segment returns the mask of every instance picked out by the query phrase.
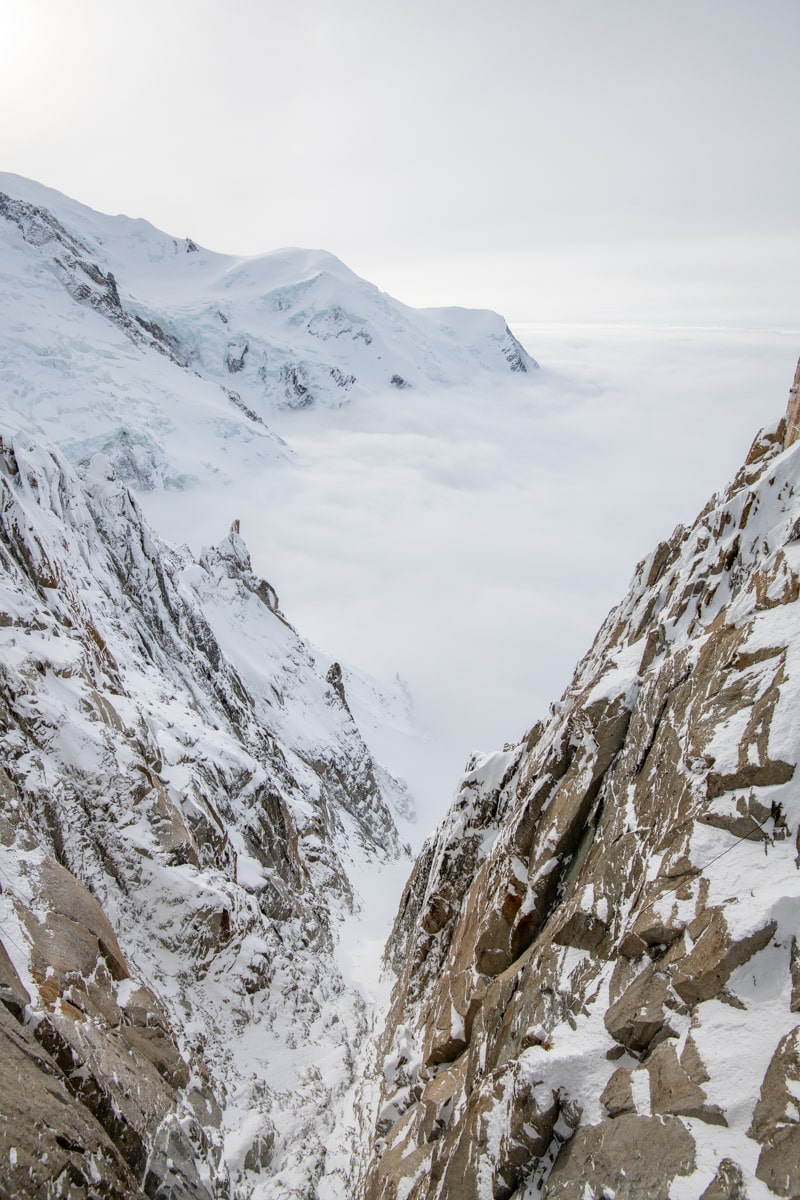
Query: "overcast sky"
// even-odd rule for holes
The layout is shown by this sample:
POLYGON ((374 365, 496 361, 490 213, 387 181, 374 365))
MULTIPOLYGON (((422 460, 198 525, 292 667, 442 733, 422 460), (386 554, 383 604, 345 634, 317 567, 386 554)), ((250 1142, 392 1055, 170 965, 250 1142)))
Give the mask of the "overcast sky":
POLYGON ((287 245, 324 246, 388 291, 413 304, 457 303, 493 306, 515 320, 645 320, 696 323, 784 324, 792 318, 800 251, 797 216, 800 7, 798 0, 501 0, 407 0, 402 5, 381 0, 227 0, 141 0, 133 6, 95 0, 5 0, 0 8, 1 166, 59 189, 100 210, 146 217, 171 233, 190 235, 213 249, 250 254, 287 245))

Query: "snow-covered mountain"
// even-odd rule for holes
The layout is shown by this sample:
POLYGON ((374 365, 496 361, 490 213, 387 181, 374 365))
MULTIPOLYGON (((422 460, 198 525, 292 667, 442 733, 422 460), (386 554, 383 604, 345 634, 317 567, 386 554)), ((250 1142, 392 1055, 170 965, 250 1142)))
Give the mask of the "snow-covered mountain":
POLYGON ((293 251, 242 261, 215 255, 126 218, 102 217, 46 189, 6 175, 0 179, 0 1082, 0 1198, 7 1200, 486 1200, 736 1200, 800 1196, 800 807, 797 790, 800 614, 800 367, 785 420, 758 437, 733 484, 638 566, 629 593, 607 618, 560 701, 519 743, 471 760, 449 814, 415 862, 387 949, 387 986, 395 981, 384 1029, 375 1031, 350 953, 354 924, 408 857, 401 832, 414 814, 406 788, 378 760, 410 735, 407 697, 314 650, 287 621, 273 588, 254 573, 237 521, 220 543, 197 554, 164 544, 143 516, 134 492, 226 479, 292 454, 268 427, 275 406, 339 405, 358 396, 389 404, 406 386, 429 388, 533 365, 496 315, 456 311, 414 314, 323 254, 293 251))
POLYGON ((533 364, 496 314, 453 310, 419 313, 396 303, 324 252, 288 251, 247 260, 216 255, 125 217, 104 217, 37 184, 4 175, 0 180, 0 904, 0 1014, 4 1094, 0 1194, 39 1196, 277 1197, 313 1194, 323 1174, 328 1197, 345 1198, 342 1109, 367 1024, 367 1008, 340 936, 373 888, 409 854, 400 832, 414 818, 411 797, 369 748, 415 737, 404 686, 387 687, 311 648, 288 623, 272 587, 255 576, 236 521, 222 543, 196 556, 161 543, 130 492, 231 479, 286 459, 292 452, 267 426, 275 406, 340 405, 357 396, 392 402, 404 388, 450 385, 477 373, 526 371, 533 364))
POLYGON ((189 481, 237 477, 246 464, 263 465, 288 451, 267 427, 274 407, 342 406, 355 397, 381 396, 387 404, 398 389, 452 386, 496 373, 527 372, 536 365, 496 313, 453 308, 414 310, 391 298, 324 251, 284 250, 249 259, 211 253, 187 238, 173 239, 142 220, 103 216, 51 190, 13 175, 0 174, 0 374, 4 413, 21 428, 55 441, 74 462, 84 462, 100 450, 111 460, 119 477, 142 487, 178 487, 189 481))
POLYGON ((798 370, 786 419, 759 436, 729 489, 712 498, 691 528, 680 527, 636 569, 630 592, 607 618, 558 705, 517 744, 472 761, 448 816, 418 857, 386 952, 398 979, 374 1071, 376 1126, 362 1161, 365 1200, 613 1200, 719 1200, 800 1195, 800 795, 796 770, 800 751, 800 467, 798 370))

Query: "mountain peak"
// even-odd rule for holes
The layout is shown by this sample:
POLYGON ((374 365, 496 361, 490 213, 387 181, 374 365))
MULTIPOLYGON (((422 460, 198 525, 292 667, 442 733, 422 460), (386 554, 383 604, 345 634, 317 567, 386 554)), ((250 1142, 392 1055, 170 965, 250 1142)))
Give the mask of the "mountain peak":
POLYGON ((236 257, 205 250, 190 239, 170 237, 143 220, 101 215, 51 190, 13 175, 0 175, 0 259, 9 284, 0 298, 0 354, 6 367, 5 404, 13 421, 58 442, 74 462, 86 462, 98 451, 106 454, 120 477, 141 488, 188 486, 199 480, 239 473, 243 462, 264 462, 283 457, 285 450, 268 428, 275 410, 340 406, 412 387, 427 391, 533 370, 536 365, 497 313, 454 308, 415 310, 389 297, 325 250, 288 248, 252 257, 236 257), (187 440, 180 431, 191 428, 197 436, 187 440))

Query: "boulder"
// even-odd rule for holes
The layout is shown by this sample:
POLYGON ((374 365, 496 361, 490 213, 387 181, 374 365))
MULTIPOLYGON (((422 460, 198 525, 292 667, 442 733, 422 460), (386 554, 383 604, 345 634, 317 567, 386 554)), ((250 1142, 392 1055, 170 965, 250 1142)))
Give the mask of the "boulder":
POLYGON ((730 933, 724 913, 720 907, 706 912, 689 926, 689 933, 695 939, 693 947, 677 964, 672 974, 672 985, 676 993, 688 1004, 694 1004, 711 999, 719 994, 735 969, 740 966, 768 944, 778 926, 772 921, 750 935, 735 939, 730 933))
POLYGON ((670 1029, 667 1016, 667 1003, 670 997, 669 976, 658 970, 655 963, 648 963, 644 970, 613 1004, 609 1006, 604 1018, 605 1027, 612 1038, 634 1054, 638 1055, 646 1051, 657 1037, 663 1037, 670 1029))
POLYGON ((679 1060, 672 1041, 664 1041, 656 1047, 649 1058, 647 1066, 650 1078, 650 1104, 652 1114, 667 1114, 698 1118, 714 1124, 727 1124, 725 1118, 720 1109, 707 1105, 705 1092, 692 1078, 679 1060))
POLYGON ((582 1200, 607 1196, 620 1200, 670 1200, 672 1182, 676 1177, 688 1175, 695 1167, 695 1145, 692 1137, 682 1122, 676 1117, 649 1117, 624 1114, 611 1121, 579 1128, 561 1150, 542 1193, 543 1200, 582 1200))
POLYGON ((636 1109, 633 1101, 630 1069, 624 1068, 618 1068, 612 1074, 601 1095, 600 1100, 610 1117, 617 1117, 625 1113, 633 1113, 636 1109))

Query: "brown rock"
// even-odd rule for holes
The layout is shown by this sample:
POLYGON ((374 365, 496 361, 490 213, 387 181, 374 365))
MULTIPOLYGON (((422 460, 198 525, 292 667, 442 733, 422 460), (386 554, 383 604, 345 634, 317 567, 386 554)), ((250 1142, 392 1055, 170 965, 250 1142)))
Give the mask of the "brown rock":
POLYGON ((581 1127, 560 1151, 543 1193, 543 1200, 584 1200, 587 1184, 593 1197, 613 1193, 617 1200, 669 1200, 673 1178, 691 1173, 695 1164, 695 1147, 693 1139, 681 1121, 674 1117, 646 1117, 626 1114, 598 1125, 581 1127))
POLYGON ((654 1115, 665 1114, 693 1117, 715 1124, 728 1124, 719 1108, 707 1105, 704 1090, 693 1081, 678 1059, 674 1045, 668 1040, 658 1045, 652 1053, 647 1065, 650 1076, 650 1094, 651 1110, 654 1115))
POLYGON ((800 436, 800 360, 799 360, 792 385, 790 389, 786 417, 786 425, 783 444, 785 449, 792 445, 800 436))
POLYGON ((647 1050, 658 1034, 663 1036, 666 1020, 666 1005, 669 994, 669 977, 658 970, 655 964, 648 963, 647 967, 608 1009, 604 1018, 606 1029, 612 1038, 637 1055, 647 1050))
POLYGON ((725 1158, 720 1163, 715 1177, 702 1194, 699 1200, 749 1200, 741 1168, 729 1158, 725 1158))
POLYGON ((145 1167, 151 1138, 174 1106, 175 1096, 154 1065, 131 1047, 119 1029, 110 1029, 92 1020, 77 1019, 59 1003, 58 1009, 40 1021, 35 1028, 35 1037, 67 1077, 76 1096, 104 1128, 134 1172, 138 1174, 145 1167))
POLYGON ((2 1166, 0 1193, 11 1200, 40 1200, 44 1197, 65 1200, 144 1200, 142 1191, 114 1144, 88 1110, 72 1095, 65 1078, 50 1057, 35 1042, 29 1030, 17 1023, 0 1005, 0 1094, 3 1098, 0 1125, 0 1162, 2 1166))
POLYGON ((769 834, 764 827, 770 818, 770 808, 758 802, 752 789, 746 799, 742 794, 737 796, 721 808, 717 805, 697 819, 703 823, 726 830, 736 838, 748 838, 765 842, 769 841, 769 834))
POLYGON ((400 1139, 388 1148, 373 1168, 365 1188, 365 1200, 396 1200, 400 1192, 408 1198, 416 1193, 408 1190, 408 1181, 416 1179, 423 1173, 429 1170, 429 1164, 434 1148, 430 1145, 422 1145, 415 1147, 412 1140, 400 1139))
POLYGON ((581 910, 574 910, 559 927, 554 933, 553 940, 558 944, 598 952, 608 936, 608 924, 592 913, 588 913, 581 910))
POLYGON ((635 1111, 632 1095, 631 1078, 631 1070, 626 1068, 618 1068, 611 1076, 600 1098, 603 1105, 610 1117, 617 1117, 624 1113, 631 1113, 635 1111))
POLYGON ((647 951, 647 946, 641 938, 634 934, 632 930, 629 930, 624 933, 617 946, 617 953, 623 958, 637 960, 641 958, 647 951))
POLYGON ((800 1091, 800 1026, 797 1026, 781 1040, 768 1067, 748 1134, 763 1145, 755 1174, 778 1196, 793 1197, 800 1193, 800 1122, 798 1118, 797 1096, 800 1091))
POLYGON ((139 769, 144 777, 141 794, 136 802, 146 817, 159 847, 168 857, 170 862, 176 865, 188 863, 198 867, 199 859, 196 843, 180 811, 170 798, 167 789, 158 777, 148 768, 140 765, 139 769))
POLYGON ((552 1139, 553 1129, 561 1108, 558 1098, 542 1088, 550 1100, 542 1104, 544 1096, 536 1097, 535 1089, 522 1072, 513 1069, 507 1073, 485 1078, 470 1096, 455 1141, 446 1147, 446 1156, 437 1194, 443 1200, 481 1200, 487 1193, 497 1197, 510 1197, 522 1181, 531 1163, 545 1153, 552 1139), (502 1121, 503 1132, 493 1157, 486 1153, 488 1146, 495 1140, 498 1118, 502 1121))
MULTIPOLYGON (((26 877, 35 900, 30 909, 17 902, 17 910, 30 940, 31 972, 38 986, 34 1006, 41 1008, 31 1032, 56 1069, 61 1072, 74 1099, 103 1130, 136 1176, 163 1159, 164 1171, 170 1170, 167 1159, 185 1160, 184 1176, 193 1179, 195 1152, 175 1115, 179 1090, 188 1085, 190 1074, 173 1041, 162 1007, 147 987, 139 986, 130 997, 131 1008, 123 1010, 117 1001, 116 983, 129 978, 128 968, 112 927, 98 902, 72 874, 47 858, 31 868, 26 877)), ((10 963, 0 962, 17 1005, 25 1000, 25 990, 9 976, 10 963)), ((194 1195, 206 1194, 198 1179, 194 1195)))
POLYGON ((775 786, 790 781, 793 777, 795 769, 794 765, 780 760, 774 760, 756 764, 744 763, 737 771, 727 774, 710 773, 707 778, 707 793, 710 800, 730 791, 746 790, 751 788, 775 786))
POLYGON ((656 911, 654 907, 648 905, 640 914, 634 923, 631 933, 647 947, 652 948, 661 946, 669 947, 679 938, 683 930, 683 924, 676 919, 666 919, 656 911))
POLYGON ((143 1057, 153 1064, 164 1080, 175 1089, 187 1087, 190 1077, 190 1071, 171 1039, 164 1031, 158 1028, 138 1028, 131 1026, 122 1026, 120 1031, 125 1041, 143 1057))
POLYGON ((759 1157, 756 1175, 777 1195, 794 1199, 800 1194, 800 1127, 795 1123, 775 1132, 770 1144, 764 1146, 759 1157))
POLYGON ((710 1077, 693 1038, 689 1036, 686 1040, 685 1046, 680 1058, 680 1065, 694 1083, 702 1084, 708 1081, 710 1077))
POLYGON ((688 927, 690 934, 698 938, 690 952, 679 961, 672 974, 672 985, 676 993, 688 1004, 694 1004, 716 997, 728 981, 732 972, 768 944, 778 926, 772 921, 759 931, 746 937, 735 940, 731 936, 722 908, 714 908, 709 918, 703 917, 688 927), (707 923, 697 937, 698 927, 704 919, 707 923))
POLYGON ((168 1016, 162 1004, 151 990, 140 983, 128 996, 122 1008, 122 1014, 123 1024, 143 1028, 159 1028, 168 1033, 169 1029, 168 1016))
POLYGON ((26 1006, 30 1004, 31 999, 20 978, 3 944, 0 941, 0 1000, 15 1018, 22 1021, 26 1006))
POLYGON ((66 975, 76 974, 88 979, 93 973, 99 961, 103 961, 114 980, 129 978, 128 968, 112 927, 100 905, 87 889, 69 872, 51 860, 45 860, 38 869, 37 889, 45 902, 48 914, 42 923, 28 910, 22 915, 33 944, 32 969, 61 991, 66 975))
POLYGON ((509 1196, 523 1182, 531 1163, 542 1158, 552 1142, 555 1122, 562 1113, 574 1129, 580 1118, 580 1109, 566 1108, 554 1093, 549 1104, 544 1103, 535 1086, 525 1079, 515 1076, 506 1129, 500 1142, 493 1190, 496 1196, 507 1190, 509 1196))
POLYGON ((435 1078, 431 1080, 426 1084, 422 1094, 422 1101, 441 1107, 463 1086, 465 1077, 467 1062, 463 1055, 457 1062, 438 1073, 435 1078))

